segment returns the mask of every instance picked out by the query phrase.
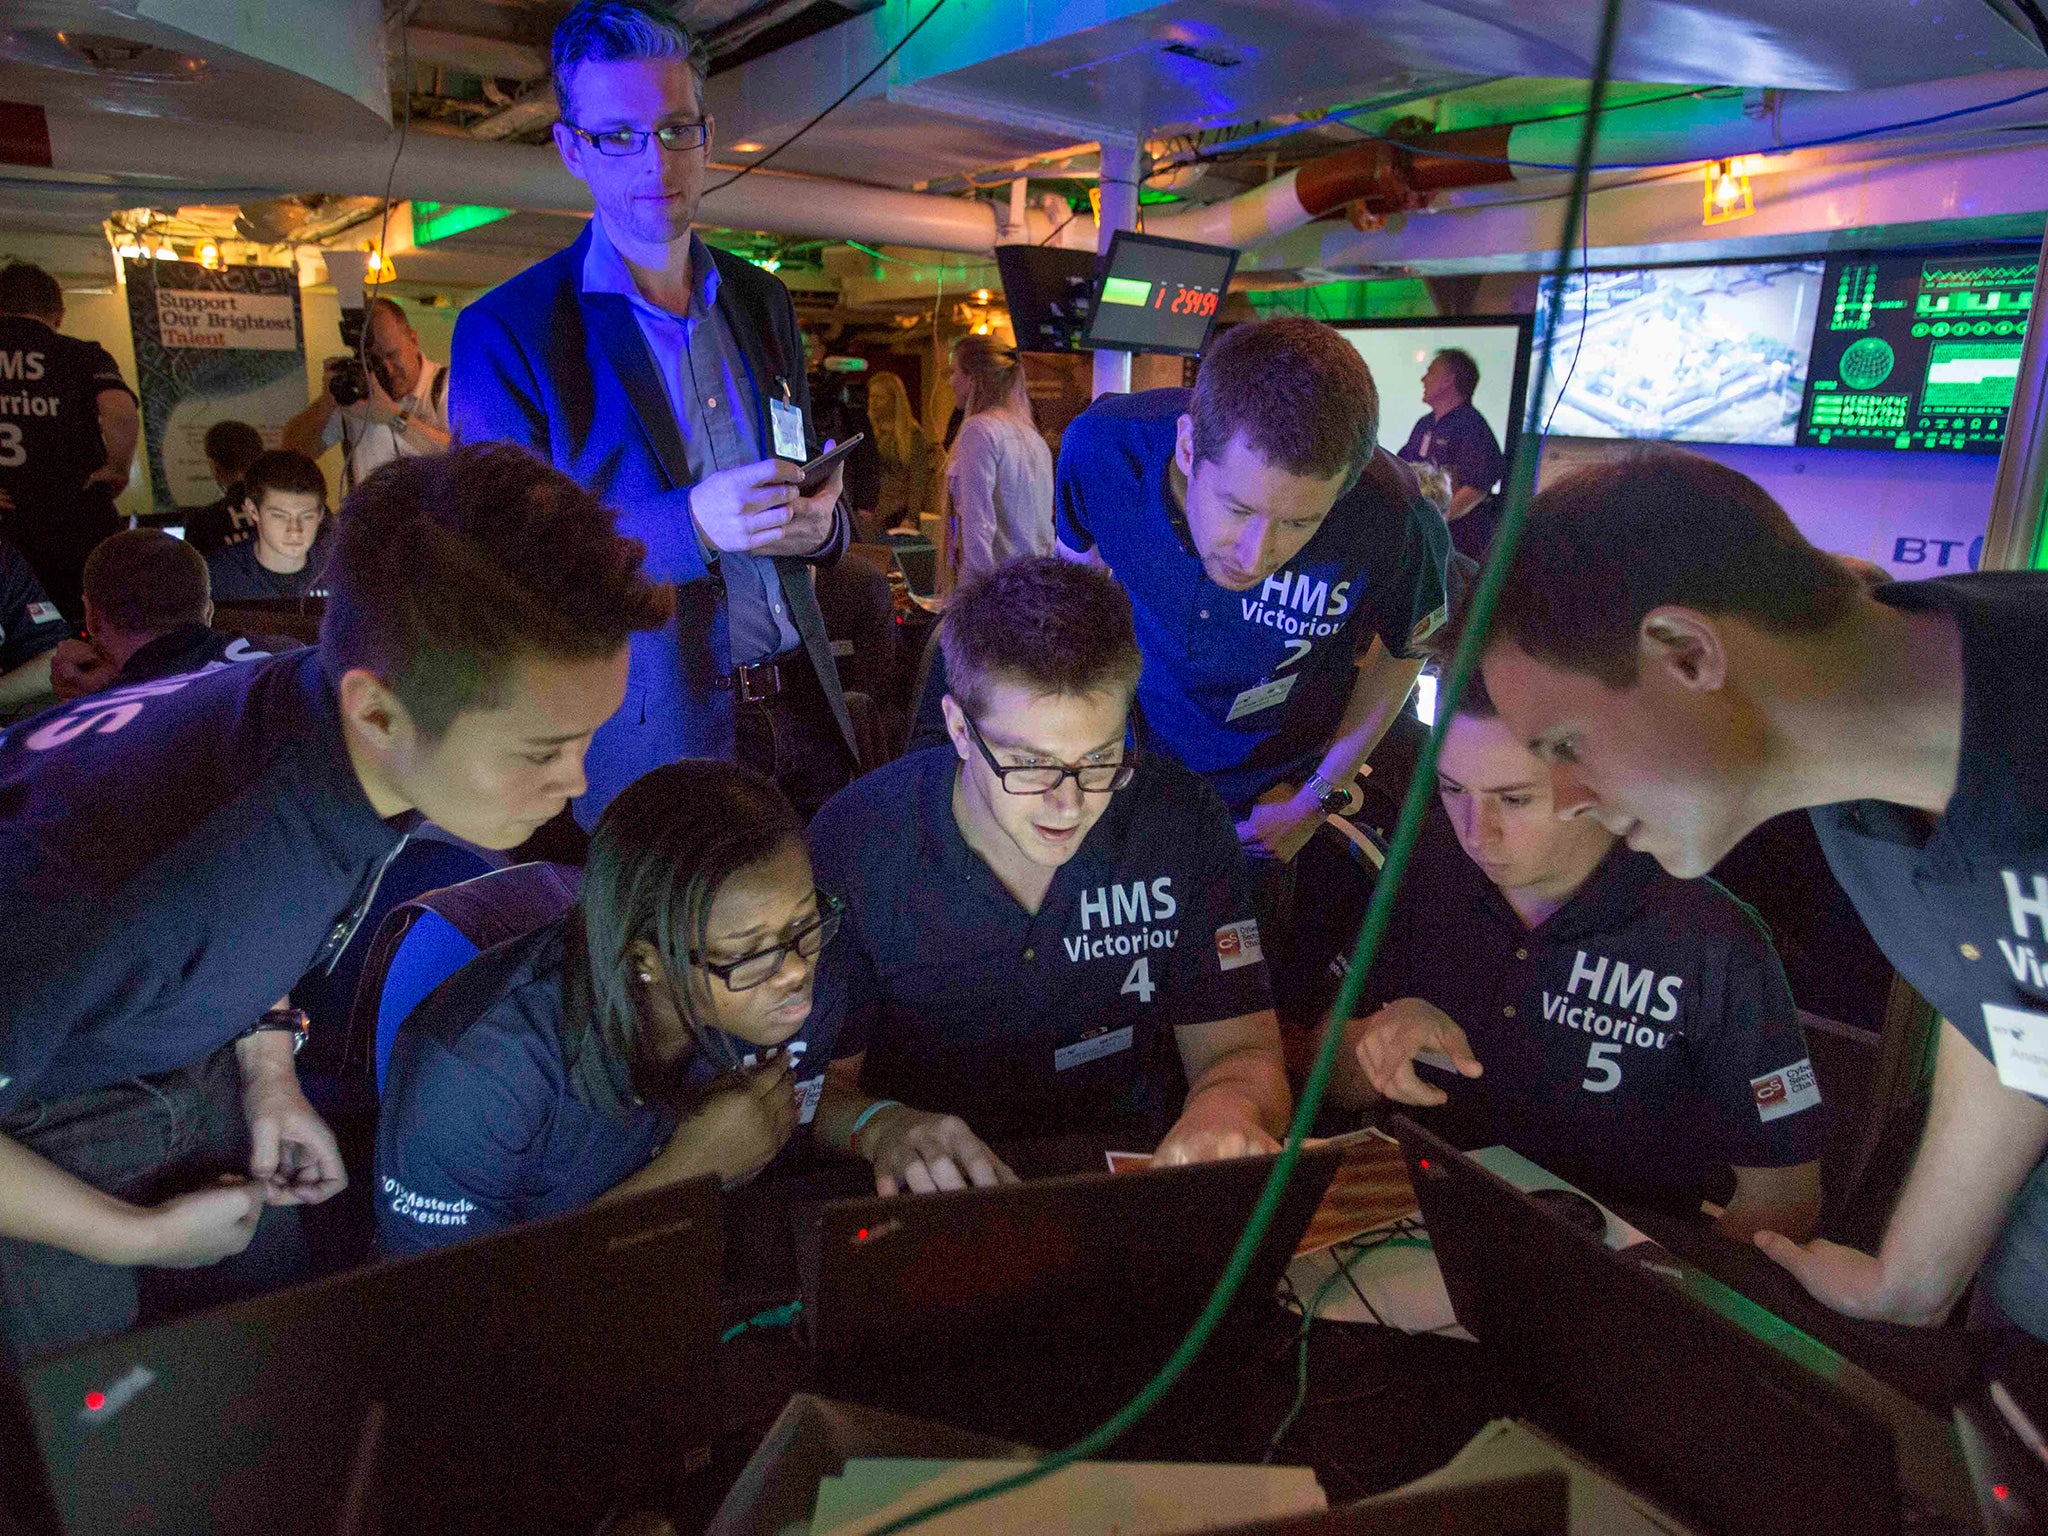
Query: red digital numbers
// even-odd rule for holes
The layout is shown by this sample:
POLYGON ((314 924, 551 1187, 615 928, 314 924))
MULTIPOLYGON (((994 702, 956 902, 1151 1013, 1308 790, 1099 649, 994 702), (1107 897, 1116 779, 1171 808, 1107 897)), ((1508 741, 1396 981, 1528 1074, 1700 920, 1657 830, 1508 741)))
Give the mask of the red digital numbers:
POLYGON ((1169 311, 1178 315, 1210 316, 1215 313, 1219 302, 1219 296, 1216 292, 1182 287, 1178 287, 1169 311))

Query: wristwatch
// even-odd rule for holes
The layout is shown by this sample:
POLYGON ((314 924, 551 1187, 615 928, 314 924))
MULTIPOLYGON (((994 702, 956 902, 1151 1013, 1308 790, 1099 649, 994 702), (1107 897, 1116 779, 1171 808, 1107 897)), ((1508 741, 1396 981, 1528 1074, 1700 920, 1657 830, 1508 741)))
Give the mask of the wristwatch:
POLYGON ((310 1031, 310 1020, 305 1011, 297 1008, 281 1007, 267 1010, 257 1021, 244 1030, 238 1038, 245 1039, 259 1033, 278 1032, 291 1034, 294 1057, 302 1050, 310 1031))
POLYGON ((1320 808, 1326 815, 1339 813, 1347 808, 1351 798, 1349 789, 1332 784, 1317 771, 1311 774, 1306 782, 1306 786, 1315 797, 1320 808))

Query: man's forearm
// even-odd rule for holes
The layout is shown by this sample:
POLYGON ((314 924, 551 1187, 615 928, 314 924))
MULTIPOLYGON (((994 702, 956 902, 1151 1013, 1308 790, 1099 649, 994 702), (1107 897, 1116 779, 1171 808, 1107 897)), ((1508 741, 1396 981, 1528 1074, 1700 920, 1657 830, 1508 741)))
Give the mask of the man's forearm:
POLYGON ((133 460, 141 429, 139 409, 133 397, 120 389, 101 392, 97 402, 97 411, 107 466, 125 475, 133 460))
POLYGON ((1283 1063, 1277 1051, 1249 1045, 1223 1054, 1210 1064, 1189 1087, 1188 1103, 1209 1094, 1230 1094, 1250 1105, 1259 1124, 1276 1138, 1285 1132, 1292 1110, 1292 1100, 1283 1063))
POLYGON ((287 421, 281 431, 281 443, 284 448, 317 459, 324 450, 322 436, 337 407, 331 395, 324 388, 307 406, 287 421))
POLYGON ((1353 687, 1335 734, 1318 769, 1325 780, 1342 786, 1360 769, 1401 710, 1421 670, 1421 662, 1394 657, 1378 639, 1355 671, 1353 687))
POLYGON ((27 701, 48 695, 52 692, 51 669, 52 652, 46 652, 0 676, 0 711, 10 710, 27 701))
POLYGON ((1946 1020, 1941 1026, 1933 1091, 1927 1125, 1912 1168, 1886 1230, 1878 1255, 1882 1276, 1879 1316, 1915 1324, 1941 1320, 1967 1285, 2002 1230, 2012 1200, 2048 1145, 2048 1107, 2000 1083, 1995 1067, 1946 1020))
POLYGON ((146 1261, 146 1215, 141 1209, 98 1190, 13 1139, 0 1134, 0 1236, 57 1247, 103 1263, 127 1265, 146 1261))
POLYGON ((405 445, 414 452, 422 455, 447 452, 452 444, 452 433, 415 416, 408 418, 400 436, 405 445))

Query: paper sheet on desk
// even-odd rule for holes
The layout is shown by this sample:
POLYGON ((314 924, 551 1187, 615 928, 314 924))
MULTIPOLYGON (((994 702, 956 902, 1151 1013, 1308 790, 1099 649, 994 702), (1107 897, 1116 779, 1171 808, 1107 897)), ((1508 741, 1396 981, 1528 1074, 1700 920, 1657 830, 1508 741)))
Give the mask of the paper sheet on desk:
MULTIPOLYGON (((1172 1536, 1283 1516, 1324 1511, 1327 1499, 1307 1468, 1193 1464, 1079 1463, 1012 1492, 941 1515, 918 1527, 927 1536, 997 1536, 1051 1530, 1078 1536, 1172 1536)), ((810 1536, 856 1536, 932 1501, 987 1484, 1028 1467, 1024 1462, 849 1458, 841 1475, 820 1482, 810 1536)))
POLYGON ((1468 1486, 1539 1470, 1562 1469, 1570 1479, 1570 1529, 1574 1536, 1693 1536, 1690 1529, 1610 1479, 1602 1472, 1538 1430, 1514 1420, 1490 1421, 1448 1464, 1395 1492, 1408 1493, 1468 1486))
MULTIPOLYGON (((1335 1322, 1376 1323, 1412 1333, 1439 1333, 1470 1340, 1471 1335, 1459 1326, 1433 1252, 1410 1245, 1374 1245, 1361 1252, 1347 1246, 1320 1251, 1305 1244, 1286 1274, 1293 1295, 1305 1299, 1323 1296, 1316 1317, 1335 1322), (1349 1278, 1323 1288, 1339 1265, 1347 1270, 1349 1278)), ((1576 1191, 1575 1187, 1506 1147, 1494 1146, 1470 1154, 1474 1161, 1519 1189, 1559 1188, 1576 1191)), ((1602 1205, 1607 1224, 1604 1242, 1617 1251, 1651 1239, 1602 1205)), ((1368 1240, 1389 1222, 1355 1235, 1368 1240)))

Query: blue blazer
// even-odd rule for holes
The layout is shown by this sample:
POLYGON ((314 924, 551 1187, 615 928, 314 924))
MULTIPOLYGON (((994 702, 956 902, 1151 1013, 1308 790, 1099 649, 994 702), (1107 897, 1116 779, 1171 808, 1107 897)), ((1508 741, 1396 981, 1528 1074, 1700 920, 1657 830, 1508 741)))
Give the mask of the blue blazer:
MULTIPOLYGON (((590 238, 587 228, 572 245, 505 282, 463 310, 455 327, 450 368, 450 419, 457 442, 503 440, 523 446, 602 498, 617 511, 620 531, 645 543, 649 573, 677 586, 677 613, 671 625, 632 637, 628 689, 621 709, 597 732, 586 761, 589 790, 574 803, 577 819, 588 829, 619 790, 655 766, 688 757, 734 759, 735 707, 724 583, 707 566, 687 507, 691 478, 684 441, 629 303, 622 295, 581 293, 580 278, 590 238)), ((779 279, 738 258, 713 250, 720 275, 718 303, 744 354, 752 379, 759 442, 773 442, 765 401, 784 390, 809 421, 808 385, 794 307, 779 279)), ((854 734, 805 559, 777 558, 789 614, 825 691, 845 743, 849 778, 858 762, 854 734)), ((849 517, 842 501, 832 541, 814 560, 832 563, 849 542, 849 517)))

